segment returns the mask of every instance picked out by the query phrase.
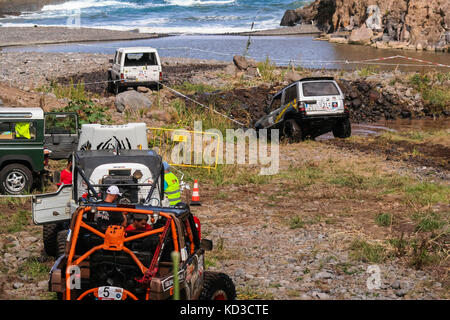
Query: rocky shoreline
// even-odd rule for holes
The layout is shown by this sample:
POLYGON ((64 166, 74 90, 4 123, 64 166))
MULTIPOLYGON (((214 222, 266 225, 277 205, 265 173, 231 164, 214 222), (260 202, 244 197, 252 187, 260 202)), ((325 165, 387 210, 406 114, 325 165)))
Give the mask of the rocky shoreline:
POLYGON ((24 46, 65 43, 84 42, 112 41, 123 40, 130 40, 147 39, 161 37, 161 35, 148 33, 140 33, 137 31, 120 31, 103 29, 89 28, 50 27, 44 26, 37 26, 33 27, 0 27, 0 47, 24 46))
MULTIPOLYGON (((346 96, 346 103, 351 110, 352 121, 356 123, 407 118, 417 119, 431 116, 450 115, 449 105, 439 110, 434 110, 418 89, 412 86, 409 80, 415 73, 397 71, 383 72, 374 72, 370 70, 358 70, 352 71, 293 69, 274 66, 269 79, 263 79, 260 73, 262 67, 256 68, 257 62, 250 60, 246 61, 246 65, 228 62, 182 58, 163 58, 164 83, 170 86, 183 86, 184 82, 213 88, 209 92, 199 91, 192 94, 192 98, 203 103, 213 103, 218 109, 231 114, 236 120, 244 121, 249 127, 264 114, 263 107, 269 103, 271 95, 286 85, 303 77, 332 76, 339 82, 346 96), (254 83, 250 88, 245 83, 254 83), (235 102, 230 110, 230 101, 235 102), (238 82, 230 88, 232 81, 238 82)), ((113 56, 106 54, 63 53, 21 53, 19 57, 15 52, 0 52, 0 82, 5 86, 16 88, 27 94, 18 94, 13 98, 5 91, 0 90, 0 98, 6 103, 19 106, 27 106, 31 103, 38 103, 42 88, 48 88, 56 83, 63 86, 80 81, 86 83, 86 90, 98 96, 100 104, 114 108, 114 97, 106 92, 107 69, 110 65, 108 60, 113 56), (37 97, 34 99, 24 99, 28 95, 37 97)), ((429 84, 433 87, 450 87, 450 79, 437 79, 429 84)), ((64 99, 56 99, 51 93, 46 101, 54 106, 68 104, 64 99)), ((162 91, 160 95, 161 102, 170 104, 172 93, 162 91)), ((150 90, 148 97, 154 100, 155 96, 150 90)))
POLYGON ((42 9, 45 5, 62 3, 68 0, 0 0, 0 17, 8 15, 19 15, 25 11, 38 11, 42 9))
POLYGON ((410 0, 402 0, 398 1, 390 0, 375 3, 365 0, 353 0, 349 1, 339 0, 317 0, 305 7, 286 11, 281 21, 280 26, 293 26, 305 24, 313 24, 324 33, 321 39, 339 43, 368 45, 376 48, 385 49, 385 48, 411 50, 422 50, 443 52, 450 51, 450 2, 434 0, 430 1, 410 0))

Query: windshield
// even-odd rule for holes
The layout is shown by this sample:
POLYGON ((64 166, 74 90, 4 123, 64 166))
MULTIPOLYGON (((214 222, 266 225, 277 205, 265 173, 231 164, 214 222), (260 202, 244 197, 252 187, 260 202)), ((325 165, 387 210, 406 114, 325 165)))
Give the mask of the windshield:
POLYGON ((305 97, 312 96, 323 96, 336 95, 340 95, 339 91, 336 86, 333 82, 308 82, 302 84, 303 90, 303 94, 305 97))
POLYGON ((125 57, 124 67, 129 67, 138 66, 153 65, 157 65, 157 59, 155 53, 127 53, 125 57))

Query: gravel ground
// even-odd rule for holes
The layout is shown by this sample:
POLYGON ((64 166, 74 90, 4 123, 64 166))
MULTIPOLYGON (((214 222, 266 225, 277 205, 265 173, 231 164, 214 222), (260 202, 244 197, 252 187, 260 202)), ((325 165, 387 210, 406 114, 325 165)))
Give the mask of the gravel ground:
POLYGON ((125 40, 145 39, 158 37, 160 35, 154 34, 142 33, 130 31, 119 31, 103 29, 85 28, 46 27, 42 26, 37 26, 35 27, 0 27, 0 47, 15 46, 21 46, 43 44, 65 43, 87 41, 102 41, 125 40))

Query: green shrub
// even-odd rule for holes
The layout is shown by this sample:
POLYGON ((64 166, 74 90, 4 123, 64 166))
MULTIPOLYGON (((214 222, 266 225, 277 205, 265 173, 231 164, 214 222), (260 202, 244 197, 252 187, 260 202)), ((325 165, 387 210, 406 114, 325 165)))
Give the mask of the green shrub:
POLYGON ((388 213, 381 213, 376 216, 375 221, 378 226, 390 226, 392 222, 392 215, 388 213))

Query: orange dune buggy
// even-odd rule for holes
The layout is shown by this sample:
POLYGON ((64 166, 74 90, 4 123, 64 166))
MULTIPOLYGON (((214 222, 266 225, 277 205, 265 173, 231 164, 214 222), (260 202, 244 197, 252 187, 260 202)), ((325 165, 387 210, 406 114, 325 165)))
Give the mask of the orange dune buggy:
POLYGON ((177 272, 179 281, 180 299, 190 300, 235 299, 236 295, 234 284, 227 274, 205 271, 204 252, 212 249, 212 241, 201 239, 188 205, 173 207, 157 207, 138 205, 93 204, 91 203, 77 208, 70 222, 64 254, 59 257, 50 271, 49 290, 56 293, 61 300, 123 300, 127 299, 142 300, 159 300, 170 299, 174 294, 174 272, 171 257, 172 250, 180 253, 180 262, 177 272), (125 216, 129 217, 136 214, 148 215, 151 230, 142 232, 126 231, 119 218, 125 216), (97 218, 107 215, 108 219, 97 218))

